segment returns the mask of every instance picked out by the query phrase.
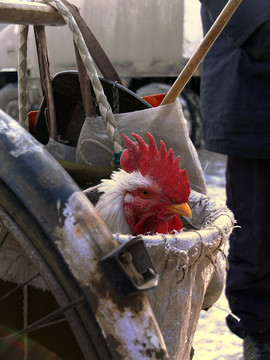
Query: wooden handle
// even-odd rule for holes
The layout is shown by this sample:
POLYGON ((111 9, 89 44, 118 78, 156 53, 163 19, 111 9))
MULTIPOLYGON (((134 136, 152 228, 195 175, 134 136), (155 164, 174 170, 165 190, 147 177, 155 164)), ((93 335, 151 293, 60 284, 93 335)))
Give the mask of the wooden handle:
POLYGON ((60 26, 65 25, 65 22, 61 15, 51 6, 47 4, 40 2, 36 2, 20 0, 0 0, 0 23, 20 24, 33 25, 55 25, 60 26))
POLYGON ((52 139, 56 141, 58 140, 57 131, 56 113, 55 108, 53 92, 51 80, 48 55, 47 48, 46 35, 44 26, 34 26, 34 30, 36 41, 37 51, 39 64, 40 74, 42 89, 46 99, 47 113, 46 113, 48 120, 48 126, 49 134, 52 139))
POLYGON ((203 39, 200 45, 189 60, 184 68, 172 86, 163 100, 161 104, 162 105, 168 104, 174 102, 182 91, 187 83, 190 79, 211 47, 229 20, 240 4, 242 0, 229 0, 228 2, 206 35, 203 39))

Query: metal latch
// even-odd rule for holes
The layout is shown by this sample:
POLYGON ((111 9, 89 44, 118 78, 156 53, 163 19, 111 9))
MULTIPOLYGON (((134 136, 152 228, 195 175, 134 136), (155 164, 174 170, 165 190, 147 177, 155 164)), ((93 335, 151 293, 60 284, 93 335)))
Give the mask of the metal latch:
POLYGON ((108 255, 101 259, 99 263, 107 277, 110 281, 114 289, 119 297, 133 295, 139 292, 148 290, 158 285, 158 275, 147 251, 142 237, 138 236, 138 237, 133 238, 126 243, 118 247, 108 255))

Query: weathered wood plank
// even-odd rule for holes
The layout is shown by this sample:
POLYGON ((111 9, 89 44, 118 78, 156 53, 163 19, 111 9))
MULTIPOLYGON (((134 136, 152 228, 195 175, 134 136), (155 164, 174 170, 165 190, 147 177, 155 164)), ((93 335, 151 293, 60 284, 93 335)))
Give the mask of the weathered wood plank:
POLYGON ((20 24, 39 25, 54 25, 61 26, 65 24, 65 22, 61 16, 54 8, 47 4, 40 2, 34 2, 23 0, 0 0, 0 23, 20 24))

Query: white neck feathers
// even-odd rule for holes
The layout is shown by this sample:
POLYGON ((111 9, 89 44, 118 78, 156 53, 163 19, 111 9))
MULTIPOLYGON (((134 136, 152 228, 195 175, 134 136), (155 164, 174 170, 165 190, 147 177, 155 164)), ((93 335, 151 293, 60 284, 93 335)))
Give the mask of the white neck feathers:
POLYGON ((136 188, 141 187, 149 186, 149 180, 145 177, 142 176, 140 172, 136 172, 128 173, 123 170, 113 172, 110 179, 103 179, 98 189, 98 191, 103 193, 100 198, 96 206, 96 209, 99 213, 111 231, 113 233, 132 234, 131 230, 126 220, 123 207, 124 198, 126 193, 134 191, 136 188))

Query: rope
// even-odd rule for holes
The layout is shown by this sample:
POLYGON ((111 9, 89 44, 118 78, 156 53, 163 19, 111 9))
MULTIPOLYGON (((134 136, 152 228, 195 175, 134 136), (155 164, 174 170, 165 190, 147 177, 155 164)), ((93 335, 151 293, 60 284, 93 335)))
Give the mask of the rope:
POLYGON ((74 18, 67 8, 58 0, 43 0, 48 4, 57 9, 64 19, 72 33, 74 40, 78 48, 80 55, 85 67, 93 88, 99 108, 102 117, 105 123, 107 129, 108 135, 113 144, 113 149, 115 154, 119 154, 122 150, 122 141, 119 133, 117 129, 115 120, 114 115, 109 104, 105 95, 91 56, 86 45, 82 35, 80 31, 74 18))
POLYGON ((19 118, 19 122, 27 131, 29 127, 28 122, 28 116, 27 93, 27 45, 28 29, 28 25, 20 25, 20 31, 18 41, 18 96, 19 118))

